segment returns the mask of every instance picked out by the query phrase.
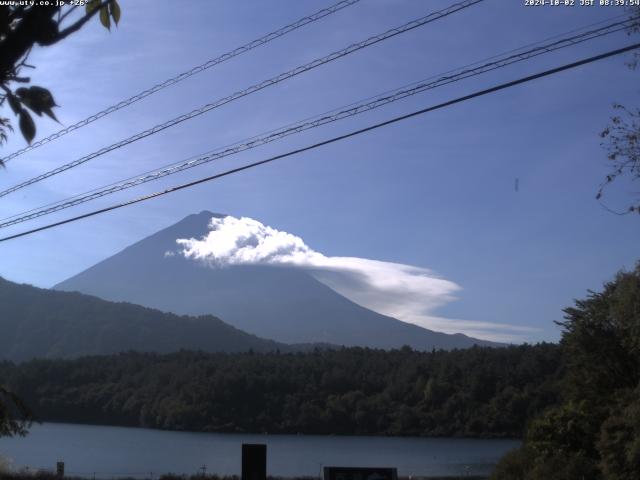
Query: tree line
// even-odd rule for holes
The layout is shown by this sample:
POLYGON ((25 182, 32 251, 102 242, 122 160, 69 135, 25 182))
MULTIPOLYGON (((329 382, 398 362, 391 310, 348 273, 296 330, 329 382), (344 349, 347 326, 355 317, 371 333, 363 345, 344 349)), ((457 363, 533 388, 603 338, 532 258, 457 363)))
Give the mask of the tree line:
POLYGON ((134 352, 69 360, 34 360, 19 364, 6 361, 0 364, 0 379, 32 408, 37 419, 52 421, 147 427, 162 429, 225 432, 498 437, 521 437, 528 420, 558 401, 558 379, 561 362, 561 350, 555 343, 497 348, 476 347, 464 350, 421 352, 406 347, 390 351, 356 348, 317 350, 307 353, 210 353, 187 351, 169 354, 139 353, 134 352))

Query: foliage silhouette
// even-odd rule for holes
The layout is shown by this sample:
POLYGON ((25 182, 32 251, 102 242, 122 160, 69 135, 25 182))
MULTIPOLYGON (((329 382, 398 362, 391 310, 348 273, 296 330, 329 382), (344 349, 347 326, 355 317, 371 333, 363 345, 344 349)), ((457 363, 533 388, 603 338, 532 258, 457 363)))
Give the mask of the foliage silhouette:
MULTIPOLYGON (((24 85, 30 83, 30 78, 22 75, 24 69, 35 68, 27 63, 29 55, 34 46, 51 46, 56 44, 79 30, 96 14, 105 28, 110 28, 111 20, 118 24, 121 14, 117 0, 90 0, 86 3, 84 13, 76 18, 73 22, 69 22, 70 15, 80 8, 76 5, 55 5, 59 2, 49 2, 45 5, 35 5, 28 2, 16 2, 12 5, 0 5, 0 106, 6 101, 13 113, 17 117, 20 130, 26 141, 30 144, 36 134, 36 126, 30 112, 40 116, 44 114, 57 121, 53 108, 57 106, 53 96, 49 90, 43 87, 33 85, 14 89, 13 84, 24 85)), ((7 136, 13 129, 9 118, 0 117, 0 143, 7 140, 7 136)))
POLYGON ((595 480, 622 480, 640 478, 640 262, 632 272, 620 272, 613 281, 606 283, 602 292, 591 292, 586 299, 576 301, 575 307, 566 308, 561 345, 565 365, 559 392, 562 401, 533 420, 527 429, 524 446, 519 450, 504 457, 494 473, 495 480, 536 480, 546 478, 587 478, 595 480))

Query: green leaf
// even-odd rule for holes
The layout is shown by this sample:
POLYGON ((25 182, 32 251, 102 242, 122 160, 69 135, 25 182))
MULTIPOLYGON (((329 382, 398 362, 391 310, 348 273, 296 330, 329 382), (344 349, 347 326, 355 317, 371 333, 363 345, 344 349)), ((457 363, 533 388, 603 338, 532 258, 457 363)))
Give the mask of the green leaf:
POLYGON ((28 111, 23 109, 20 113, 19 118, 19 123, 20 129, 24 137, 30 145, 35 136, 36 130, 35 124, 31 116, 28 111))
POLYGON ((22 109, 22 106, 20 105, 20 101, 17 97, 12 94, 8 94, 7 99, 8 99, 8 103, 12 110, 17 116, 22 109))
POLYGON ((50 109, 43 109, 43 113, 45 114, 52 119, 57 122, 60 123, 59 121, 52 110, 50 109))
POLYGON ((24 87, 16 90, 16 93, 20 99, 21 102, 39 116, 42 114, 42 110, 37 103, 32 100, 30 93, 30 89, 24 88, 24 87))
POLYGON ((36 103, 43 109, 48 108, 52 108, 57 106, 53 97, 51 93, 48 89, 42 87, 36 86, 30 86, 28 93, 29 98, 35 103, 36 103))
POLYGON ((98 8, 100 4, 100 0, 88 0, 90 1, 86 4, 85 9, 86 13, 89 14, 98 8))
POLYGON ((121 10, 119 5, 116 0, 112 0, 112 1, 109 5, 109 10, 111 14, 111 16, 113 20, 116 25, 117 26, 120 20, 121 14, 121 10))
POLYGON ((37 86, 32 86, 27 89, 23 87, 16 90, 16 92, 23 104, 39 116, 43 113, 58 122, 58 120, 52 110, 52 108, 57 106, 51 92, 45 88, 37 86))
POLYGON ((110 30, 110 23, 109 12, 107 6, 105 6, 101 8, 99 13, 100 21, 104 27, 110 30))

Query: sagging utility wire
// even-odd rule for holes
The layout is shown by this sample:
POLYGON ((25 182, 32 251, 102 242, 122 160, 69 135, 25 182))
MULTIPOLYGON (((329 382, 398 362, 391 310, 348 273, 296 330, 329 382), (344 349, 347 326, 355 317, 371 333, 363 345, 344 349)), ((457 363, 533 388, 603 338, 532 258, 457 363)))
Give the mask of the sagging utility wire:
POLYGON ((634 19, 610 23, 604 26, 546 43, 541 43, 527 50, 523 48, 508 52, 502 56, 490 57, 494 60, 484 63, 478 62, 410 85, 363 100, 315 117, 282 127, 262 135, 256 136, 229 146, 183 160, 128 179, 92 190, 57 202, 1 219, 0 228, 4 228, 85 203, 92 200, 159 179, 284 138, 288 136, 360 114, 426 91, 504 67, 542 55, 626 29, 634 19))
POLYGON ((5 163, 23 154, 55 140, 71 132, 79 129, 95 121, 141 100, 151 95, 224 62, 270 42, 302 27, 315 22, 354 4, 361 0, 342 0, 337 3, 305 17, 223 54, 209 60, 117 103, 29 145, 8 155, 0 160, 5 163))
POLYGON ((467 8, 485 0, 465 0, 440 10, 429 14, 354 44, 308 63, 300 66, 208 104, 127 138, 42 174, 27 180, 0 192, 0 198, 4 196, 83 164, 107 153, 201 115, 226 104, 264 89, 365 48, 425 25, 467 8))
POLYGON ((577 61, 485 89, 442 103, 403 115, 395 117, 385 121, 313 144, 259 161, 186 183, 104 208, 26 231, 0 238, 0 242, 4 242, 70 223, 135 204, 172 193, 256 167, 334 143, 374 130, 411 118, 486 95, 571 69, 640 48, 640 42, 631 45, 577 61))

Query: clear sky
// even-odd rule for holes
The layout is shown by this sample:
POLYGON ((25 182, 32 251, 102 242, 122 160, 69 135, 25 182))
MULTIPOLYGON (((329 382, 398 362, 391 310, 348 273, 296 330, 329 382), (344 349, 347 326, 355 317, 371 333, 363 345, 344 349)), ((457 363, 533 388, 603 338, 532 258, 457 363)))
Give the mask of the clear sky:
MULTIPOLYGON (((613 101, 638 106, 638 73, 625 68, 625 57, 617 57, 462 104, 219 181, 32 236, 0 244, 0 276, 47 288, 163 227, 204 209, 255 219, 278 230, 298 235, 313 250, 332 257, 357 257, 422 267, 459 286, 455 299, 437 308, 439 317, 531 327, 524 340, 558 340, 562 309, 640 258, 638 216, 617 216, 605 211, 593 198, 608 169, 598 133, 607 125, 613 101)), ((616 7, 526 7, 522 0, 488 0, 480 4, 230 104, 0 200, 0 215, 4 217, 195 155, 352 102, 623 13, 616 7)), ((66 126, 139 91, 326 6, 331 1, 122 1, 122 23, 109 33, 96 22, 58 45, 32 52, 33 82, 51 89, 60 107, 55 113, 66 126)), ((0 174, 0 186, 4 188, 224 96, 367 37, 449 5, 451 1, 363 0, 358 4, 174 86, 9 163, 0 174)), ((309 132, 61 213, 0 232, 15 232, 278 153, 527 74, 632 42, 625 34, 618 34, 416 96, 370 113, 309 132)), ((625 207, 632 197, 633 185, 620 183, 604 196, 611 207, 625 207)), ((60 129, 52 120, 39 119, 38 138, 60 129)), ((2 151, 11 152, 25 145, 17 134, 2 151)))

